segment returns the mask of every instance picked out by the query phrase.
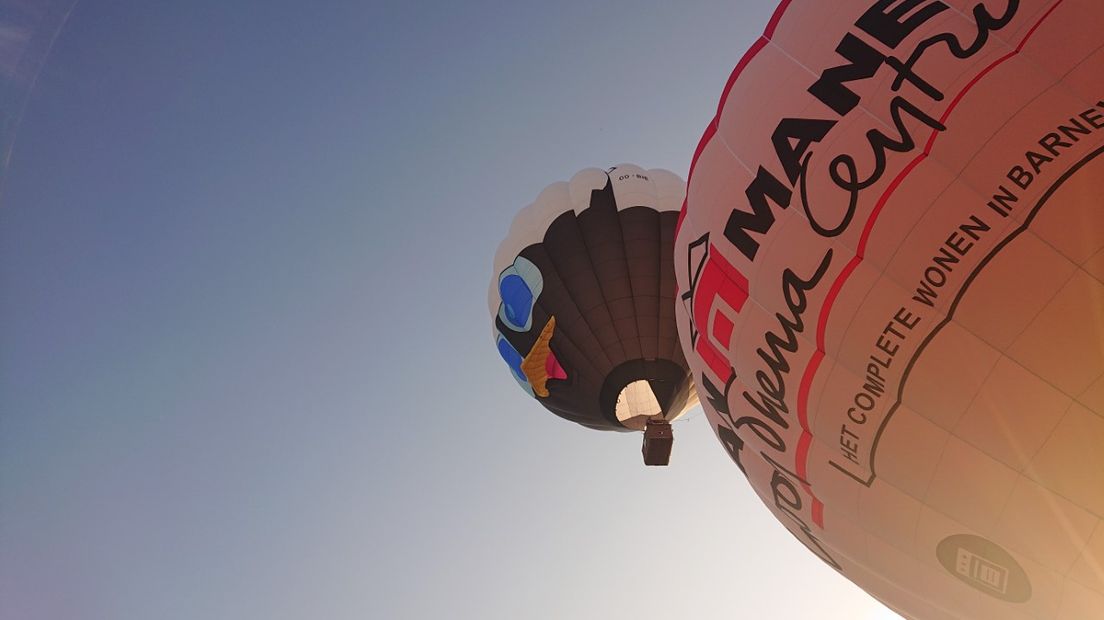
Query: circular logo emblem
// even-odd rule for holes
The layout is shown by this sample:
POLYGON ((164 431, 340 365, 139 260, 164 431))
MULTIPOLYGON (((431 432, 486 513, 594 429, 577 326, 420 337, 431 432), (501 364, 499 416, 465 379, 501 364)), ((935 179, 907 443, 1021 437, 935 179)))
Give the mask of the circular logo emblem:
POLYGON ((1014 557, 1001 547, 986 539, 974 535, 958 534, 944 539, 937 547, 936 553, 940 562, 953 576, 974 588, 996 598, 1010 602, 1021 603, 1031 599, 1032 589, 1027 574, 1014 557))

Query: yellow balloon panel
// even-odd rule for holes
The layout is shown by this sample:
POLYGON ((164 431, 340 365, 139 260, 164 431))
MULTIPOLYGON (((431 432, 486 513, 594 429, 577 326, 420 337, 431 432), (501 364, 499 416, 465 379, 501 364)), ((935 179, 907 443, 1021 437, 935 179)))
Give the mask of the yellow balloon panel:
POLYGON ((1104 4, 1096 0, 791 2, 781 4, 762 37, 737 65, 694 159, 675 247, 679 334, 706 412, 721 442, 770 510, 813 553, 908 618, 1104 618, 1104 231, 1104 4))

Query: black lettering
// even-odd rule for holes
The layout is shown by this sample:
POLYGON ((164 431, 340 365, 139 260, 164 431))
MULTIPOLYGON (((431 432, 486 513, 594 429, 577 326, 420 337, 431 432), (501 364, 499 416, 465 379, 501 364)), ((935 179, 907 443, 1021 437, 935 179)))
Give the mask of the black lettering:
POLYGON ((807 91, 842 117, 858 106, 860 97, 843 83, 872 78, 885 60, 883 55, 861 39, 851 34, 847 34, 837 47, 835 51, 850 63, 825 69, 816 82, 807 91))
POLYGON ((913 103, 897 95, 891 102, 890 111, 894 126, 898 133, 897 137, 890 137, 877 129, 870 130, 866 135, 875 160, 874 169, 866 179, 856 181, 852 178, 845 178, 838 173, 841 166, 854 170, 853 158, 847 154, 838 155, 832 162, 830 172, 833 180, 839 188, 857 190, 866 189, 875 183, 884 175, 886 167, 886 151, 905 153, 915 149, 916 144, 912 135, 906 126, 902 112, 904 112, 936 131, 945 131, 945 126, 937 120, 931 117, 913 103))
POLYGON ((774 400, 760 392, 756 392, 759 402, 754 399, 750 392, 746 391, 742 393, 747 402, 765 418, 773 422, 783 428, 788 428, 788 422, 782 417, 781 413, 788 413, 788 409, 782 401, 778 400, 774 400))
POLYGON ((1011 212, 1012 208, 1011 203, 1018 202, 1018 196, 1007 189, 1004 185, 1000 185, 999 189, 1001 193, 992 195, 992 199, 986 205, 1003 217, 1005 217, 1011 212))
POLYGON ((936 101, 942 101, 945 95, 937 88, 916 74, 914 70, 914 65, 904 63, 895 57, 890 57, 885 60, 887 65, 896 71, 897 77, 894 81, 892 89, 896 93, 905 80, 915 86, 923 93, 927 96, 936 101))
POLYGON ((1043 164, 1053 161, 1053 158, 1031 151, 1027 151, 1025 154, 1026 159, 1033 169, 1035 174, 1039 174, 1043 164))
POLYGON ((740 453, 744 447, 744 443, 735 432, 724 425, 718 425, 716 429, 716 433, 725 450, 733 461, 739 468, 743 472, 746 478, 747 473, 741 461, 740 453))
POLYGON ((966 239, 966 237, 957 232, 953 232, 948 237, 945 242, 946 247, 950 248, 956 252, 960 256, 964 255, 972 248, 974 244, 966 239))
POLYGON ((838 571, 842 571, 842 566, 830 555, 816 536, 813 535, 810 527, 796 515, 788 511, 785 511, 798 526, 801 533, 800 536, 789 528, 786 528, 790 533, 813 553, 827 564, 838 571))
POLYGON ((1089 135, 1092 131, 1075 118, 1070 118, 1069 120, 1073 126, 1059 125, 1058 130, 1068 139, 1075 143, 1081 139, 1073 134, 1089 135))
POLYGON ((856 24, 862 30, 890 48, 895 48, 909 35, 923 24, 949 7, 941 1, 933 1, 916 10, 923 0, 879 0, 859 18, 856 24))
POLYGON ((744 426, 749 427, 752 432, 771 448, 779 452, 785 452, 786 448, 785 440, 771 427, 761 420, 751 416, 745 416, 735 420, 735 425, 737 429, 744 426))
MULTIPOLYGON (((825 237, 833 237, 839 235, 848 227, 854 216, 856 211, 860 189, 858 185, 857 169, 852 158, 848 157, 842 161, 841 165, 845 168, 848 175, 846 179, 848 204, 840 221, 833 227, 827 227, 821 224, 819 220, 814 214, 809 201, 809 195, 807 189, 807 167, 802 172, 800 180, 800 195, 803 211, 806 215, 811 228, 818 234, 825 237)), ((805 162, 806 166, 809 158, 807 155, 805 162)))
MULTIPOLYGON (((894 314, 894 320, 909 329, 913 329, 920 321, 920 317, 914 315, 903 307, 894 314)), ((987 226, 985 230, 989 230, 987 226)))
POLYGON ((881 368, 884 367, 882 361, 871 355, 872 362, 867 364, 867 377, 868 381, 876 381, 884 386, 885 382, 885 378, 881 374, 881 368))
POLYGON ((799 118, 785 118, 778 125, 772 135, 772 140, 778 160, 782 165, 791 185, 795 184, 804 167, 802 160, 811 143, 821 141, 828 132, 836 125, 837 121, 799 118))
POLYGON ((760 243, 752 238, 747 231, 765 234, 776 221, 768 199, 783 208, 788 208, 792 195, 792 190, 781 182, 761 166, 756 177, 746 189, 745 194, 752 209, 751 213, 733 209, 730 214, 723 235, 749 260, 754 260, 760 243))
POLYGON ((990 231, 990 226, 976 215, 971 215, 970 220, 974 224, 964 223, 959 226, 960 231, 961 231, 976 241, 980 239, 980 233, 990 231))
POLYGON ((880 377, 876 377, 869 374, 866 375, 866 381, 863 386, 864 390, 874 396, 880 397, 885 392, 885 383, 880 377))
POLYGON ((1049 153, 1055 157, 1060 155, 1057 149, 1059 147, 1069 148, 1073 146, 1073 143, 1064 142, 1059 134, 1052 132, 1043 137, 1039 142, 1040 146, 1046 149, 1049 153))
POLYGON ((864 411, 869 411, 873 409, 876 403, 873 396, 865 392, 861 392, 856 394, 853 401, 858 408, 864 411))
POLYGON ((921 281, 920 285, 915 290, 916 294, 911 298, 914 300, 930 307, 934 307, 934 302, 938 297, 938 295, 932 287, 925 281, 921 281))
MULTIPOLYGON (((783 375, 789 372, 790 366, 785 353, 796 352, 799 345, 797 334, 803 332, 804 324, 800 316, 807 306, 806 292, 816 286, 823 277, 831 263, 833 253, 830 249, 822 259, 815 272, 805 281, 789 269, 785 269, 782 276, 786 301, 791 314, 790 318, 776 313, 784 338, 773 332, 767 332, 764 337, 770 353, 761 347, 756 351, 773 373, 774 383, 765 371, 757 371, 756 376, 762 389, 753 396, 750 391, 743 391, 744 398, 762 417, 785 429, 789 428, 789 423, 782 415, 789 412, 785 402, 786 391, 783 375)), ((768 426, 760 419, 748 416, 735 421, 734 426, 748 425, 767 444, 779 451, 785 451, 785 442, 772 427, 768 426)), ((707 398, 712 389, 706 385, 707 398)))
MULTIPOLYGON (((780 313, 776 313, 776 318, 779 322, 785 335, 785 340, 773 332, 768 332, 765 336, 765 341, 772 355, 768 355, 762 348, 758 349, 759 355, 767 365, 775 371, 776 378, 779 372, 789 373, 790 367, 782 351, 790 353, 797 352, 798 342, 794 332, 803 332, 803 322, 795 311, 793 321, 786 318, 780 313)), ((778 384, 782 384, 781 379, 778 384)))
MULTIPOLYGON (((878 338, 876 342, 876 348, 885 353, 890 357, 895 356, 901 346, 885 336, 885 331, 895 331, 893 328, 892 323, 889 323, 878 338)), ((896 333, 900 337, 904 335, 896 333)))
POLYGON ((736 378, 733 372, 724 387, 723 393, 721 393, 704 372, 699 375, 700 385, 704 388, 706 400, 713 409, 731 420, 730 411, 727 400, 729 391, 736 378))
POLYGON ((934 266, 929 266, 924 273, 924 277, 926 282, 936 287, 941 287, 946 283, 947 279, 946 273, 934 266))
MULTIPOLYGON (((964 47, 955 34, 951 33, 942 33, 921 41, 914 49, 907 60, 897 70, 899 75, 895 79, 892 87, 894 91, 899 90, 905 79, 914 74, 912 70, 916 64, 931 47, 942 43, 956 58, 963 59, 969 58, 981 50, 987 42, 992 31, 999 30, 1010 23, 1018 9, 1019 0, 1009 0, 1008 5, 1003 15, 998 18, 994 18, 983 4, 974 5, 973 13, 977 26, 977 34, 973 42, 964 47)), ((894 59, 894 65, 899 64, 894 59)))
POLYGON ((960 257, 949 252, 945 246, 944 247, 940 247, 939 254, 933 257, 933 261, 937 267, 948 272, 953 271, 951 266, 960 262, 960 257))
MULTIPOLYGON (((776 470, 772 476, 771 483, 772 494, 775 501, 776 506, 785 510, 783 505, 792 510, 799 510, 803 504, 795 486, 787 477, 780 472, 776 470)), ((790 510, 786 510, 788 514, 790 510)))
POLYGON ((1104 115, 1094 108, 1093 108, 1080 113, 1079 117, 1089 123, 1093 128, 1098 129, 1104 128, 1104 115))
POLYGON ((1008 173, 1006 177, 1022 189, 1026 189, 1030 186, 1034 179, 1034 175, 1020 166, 1014 166, 1008 173))

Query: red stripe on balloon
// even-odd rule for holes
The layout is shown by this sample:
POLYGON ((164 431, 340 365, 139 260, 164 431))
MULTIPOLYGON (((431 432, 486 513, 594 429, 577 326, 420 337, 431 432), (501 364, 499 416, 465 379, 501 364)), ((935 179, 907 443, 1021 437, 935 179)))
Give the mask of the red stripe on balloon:
MULTIPOLYGON (((692 157, 687 176, 686 185, 688 189, 692 178, 694 169, 700 156, 704 149, 714 136, 718 128, 721 113, 732 88, 738 78, 750 63, 770 41, 773 36, 777 26, 790 4, 792 0, 783 0, 776 8, 766 27, 762 36, 746 51, 732 71, 720 97, 716 114, 707 126, 692 157)), ((675 231, 677 236, 687 212, 685 199, 675 231)))
POLYGON ((791 0, 783 0, 775 10, 765 29, 764 34, 765 37, 769 38, 773 37, 776 28, 786 10, 791 2, 791 0))
MULTIPOLYGON (((1012 51, 993 62, 976 75, 952 100, 939 120, 941 124, 945 123, 955 108, 973 86, 986 76, 990 72, 998 66, 1010 58, 1016 55, 1019 51, 1012 51)), ((934 130, 926 143, 923 153, 929 154, 939 132, 934 130)), ((1033 28, 1030 32, 1035 32, 1033 28)))
POLYGON ((1057 0, 1029 30, 1016 48, 1016 53, 1021 52, 1029 39, 1033 36, 1035 32, 1041 25, 1065 0, 1057 0))
MULTIPOLYGON (((805 429, 800 436, 796 452, 798 456, 807 455, 811 447, 813 435, 805 429)), ((807 459, 798 458, 796 461, 797 466, 796 471, 797 476, 806 481, 808 477, 807 464, 807 459)), ((807 488, 811 491, 810 485, 806 485, 807 488)))

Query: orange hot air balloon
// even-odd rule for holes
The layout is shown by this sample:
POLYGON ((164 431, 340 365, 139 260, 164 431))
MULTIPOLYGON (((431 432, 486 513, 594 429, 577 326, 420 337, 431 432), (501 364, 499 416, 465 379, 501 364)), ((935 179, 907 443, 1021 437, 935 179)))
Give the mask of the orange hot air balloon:
POLYGON ((1099 0, 794 0, 781 3, 762 36, 736 66, 695 156, 675 247, 679 335, 708 418, 718 437, 769 509, 814 554, 905 617, 927 619, 1104 619, 1104 178, 1104 3, 1099 0))

